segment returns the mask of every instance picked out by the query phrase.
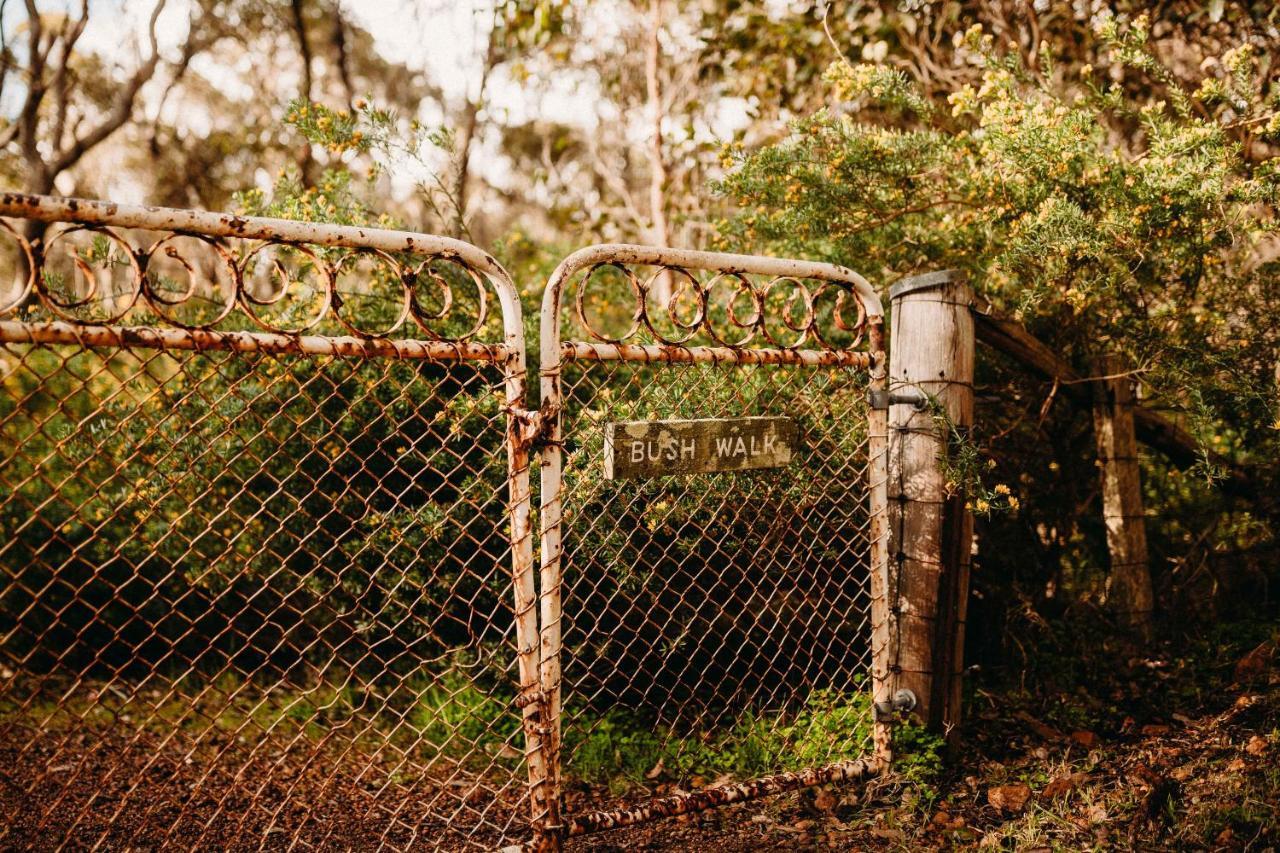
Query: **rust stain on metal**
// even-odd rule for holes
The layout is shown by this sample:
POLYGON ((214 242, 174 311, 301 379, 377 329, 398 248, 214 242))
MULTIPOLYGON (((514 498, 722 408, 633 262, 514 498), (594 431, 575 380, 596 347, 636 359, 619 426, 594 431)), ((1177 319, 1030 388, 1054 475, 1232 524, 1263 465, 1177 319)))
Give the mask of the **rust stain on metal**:
POLYGON ((877 774, 870 761, 855 760, 802 771, 777 774, 747 782, 703 789, 695 792, 658 799, 634 808, 597 812, 574 817, 570 820, 566 834, 571 837, 707 810, 734 803, 749 801, 776 794, 827 784, 868 780, 877 774))
POLYGON ((232 316, 244 317, 269 334, 305 335, 335 324, 348 335, 369 340, 399 338, 455 343, 473 340, 484 331, 490 297, 496 294, 503 313, 506 342, 512 345, 516 331, 507 318, 520 314, 519 296, 507 273, 488 253, 460 241, 429 235, 305 222, 7 193, 0 202, 0 216, 26 218, 67 227, 34 244, 0 219, 0 237, 15 242, 27 261, 26 282, 0 305, 0 318, 35 299, 59 320, 76 324, 121 325, 131 311, 144 308, 176 327, 215 330, 232 316), (88 256, 70 240, 78 230, 100 236, 129 263, 129 274, 123 277, 105 261, 88 256), (354 272, 364 280, 395 283, 398 293, 339 293, 340 280, 354 272), (157 261, 164 261, 190 281, 177 293, 156 288, 157 261), (115 229, 140 229, 167 233, 149 246, 135 247, 115 229), (222 240, 229 237, 263 242, 237 255, 222 240), (379 301, 389 309, 384 316, 351 308, 354 299, 362 305, 379 301), (418 291, 420 283, 434 292, 440 310, 422 305, 418 291), (432 265, 451 264, 462 273, 461 285, 432 265), (50 268, 55 260, 71 265, 73 282, 50 268), (315 247, 343 247, 353 252, 331 257, 318 252, 315 247), (178 245, 178 237, 198 242, 193 248, 178 245), (391 253, 405 251, 417 256, 407 260, 391 253), (72 284, 79 291, 70 297, 64 290, 72 284), (210 278, 197 282, 197 269, 210 278), (96 313, 91 320, 84 315, 91 306, 96 313), (197 258, 196 250, 212 256, 197 258))
MULTIPOLYGON (((426 234, 9 193, 0 194, 0 214, 59 225, 38 242, 0 218, 0 239, 16 244, 28 277, 0 298, 0 347, 24 370, 26 354, 44 347, 69 371, 69 349, 139 352, 210 352, 429 361, 470 378, 421 389, 441 412, 451 411, 452 394, 479 393, 465 421, 493 431, 496 437, 467 436, 481 453, 505 453, 506 467, 486 465, 500 496, 469 496, 469 505, 495 507, 497 534, 510 550, 509 566, 485 559, 477 589, 509 583, 504 610, 513 623, 516 690, 501 701, 520 716, 521 795, 534 847, 554 851, 565 837, 695 811, 817 784, 868 778, 883 766, 882 730, 876 729, 877 756, 662 799, 637 808, 563 818, 564 727, 575 720, 564 708, 563 636, 566 438, 564 406, 579 420, 586 388, 566 392, 564 366, 602 374, 630 364, 656 389, 674 375, 761 376, 760 383, 720 382, 681 403, 730 406, 710 420, 696 410, 680 421, 634 422, 669 415, 632 407, 612 425, 612 447, 626 430, 671 432, 680 464, 683 438, 704 439, 711 455, 693 447, 690 464, 710 471, 792 463, 796 489, 768 505, 782 508, 775 531, 806 530, 832 512, 846 519, 838 549, 840 584, 869 564, 875 590, 887 583, 887 528, 884 522, 884 425, 870 412, 869 437, 847 436, 825 390, 844 395, 884 387, 884 336, 881 303, 865 279, 844 267, 804 261, 623 245, 590 246, 564 259, 545 288, 540 331, 540 404, 531 410, 526 399, 526 348, 518 289, 492 255, 464 242, 426 234), (809 380, 806 444, 813 417, 827 423, 819 473, 796 464, 796 413, 771 409, 809 380), (623 285, 622 330, 599 329, 588 292, 594 274, 615 276, 623 285), (868 495, 807 505, 801 500, 815 485, 850 490, 860 481, 864 450, 868 495), (536 452, 541 482, 541 512, 531 512, 531 463, 536 452), (422 304, 416 291, 428 278, 443 308, 422 304), (488 300, 496 300, 501 337, 486 322, 488 300), (483 368, 502 376, 489 388, 469 373, 483 368), (657 304, 659 276, 673 283, 667 304, 657 304), (35 307, 40 322, 4 318, 35 307), (385 289, 365 317, 373 283, 385 289), (160 234, 138 246, 134 229, 160 234), (716 439, 731 441, 723 455, 715 456, 716 439), (568 333, 561 327, 566 314, 578 325, 568 333)), ((453 840, 480 845, 478 828, 453 825, 515 787, 511 781, 455 773, 439 798, 447 808, 429 815, 453 840)), ((870 666, 877 696, 889 683, 878 637, 888 617, 874 610, 870 666)), ((411 481, 463 489, 473 480, 465 465, 411 481)), ((765 602, 775 608, 814 607, 822 591, 810 588, 765 602)), ((478 740, 462 744, 463 766, 499 767, 478 740)), ((358 442, 337 433, 316 452, 349 456, 358 442)), ((423 437, 452 452, 460 436, 441 432, 432 419, 423 437)), ((779 551, 754 555, 782 576, 796 567, 779 551)), ((298 379, 247 371, 244 389, 298 379)), ((407 411, 388 406, 379 418, 423 418, 417 398, 407 411)), ((269 789, 267 777, 235 787, 252 801, 269 789)), ((91 543, 101 519, 70 519, 91 543)), ((173 426, 166 421, 139 425, 143 433, 173 426)), ((386 525, 381 513, 359 519, 361 524, 386 525)), ((178 512, 198 514, 206 509, 198 500, 178 512)), ((743 525, 757 508, 744 498, 743 525)), ((227 411, 210 404, 209 417, 228 417, 227 411)), ((496 555, 493 544, 462 544, 496 555)), ((49 435, 56 454, 70 445, 49 435)), ((862 629, 852 614, 846 637, 862 629)), ((423 501, 445 503, 439 488, 423 501)), ((145 789, 135 784, 125 796, 136 799, 145 789)), ((861 614, 846 596, 837 603, 861 614)), ((306 761, 329 760, 317 750, 306 761)), ((742 477, 737 484, 775 479, 742 477)))
POLYGON ((851 350, 825 350, 695 346, 691 347, 665 344, 625 344, 567 341, 561 344, 562 361, 615 361, 744 365, 753 364, 764 365, 817 366, 869 368, 874 364, 874 353, 851 350))
MULTIPOLYGON (((5 219, 0 219, 0 238, 16 244, 28 276, 0 297, 0 345, 8 367, 29 372, 40 383, 45 374, 29 359, 34 352, 58 365, 69 381, 83 383, 82 396, 90 403, 97 387, 70 367, 83 351, 102 350, 104 360, 117 350, 137 355, 122 360, 103 375, 126 382, 115 374, 135 370, 130 387, 142 392, 158 380, 147 368, 128 365, 160 365, 174 372, 174 409, 135 421, 121 435, 155 435, 162 429, 175 430, 185 452, 202 458, 211 434, 214 444, 236 446, 233 466, 218 476, 238 476, 245 463, 257 461, 255 439, 237 446, 229 420, 261 396, 280 386, 283 407, 305 400, 309 382, 322 395, 340 393, 336 386, 325 392, 329 366, 308 374, 246 368, 243 378, 222 377, 228 383, 225 396, 204 400, 199 397, 200 382, 210 381, 210 374, 201 370, 183 374, 192 363, 177 356, 181 352, 223 351, 249 357, 253 354, 338 357, 349 361, 342 368, 358 370, 352 360, 416 359, 442 364, 442 375, 456 374, 456 380, 437 385, 430 374, 382 372, 378 386, 395 380, 416 384, 415 395, 402 398, 409 407, 371 393, 359 400, 362 407, 379 409, 373 421, 391 426, 384 438, 392 444, 401 440, 397 419, 411 418, 426 444, 457 444, 459 437, 434 421, 422 422, 428 412, 455 419, 473 429, 506 429, 492 443, 506 451, 504 485, 499 473, 497 486, 505 485, 506 504, 481 491, 463 498, 473 507, 495 507, 505 523, 493 528, 510 549, 508 610, 514 622, 520 685, 517 706, 522 717, 524 764, 508 771, 527 774, 523 798, 503 793, 521 787, 508 778, 492 778, 497 771, 485 743, 454 732, 441 752, 453 763, 455 750, 468 768, 489 766, 484 773, 458 773, 458 765, 404 754, 404 769, 419 779, 412 787, 386 781, 385 792, 400 801, 386 801, 379 807, 412 833, 423 820, 442 843, 492 846, 485 843, 496 839, 494 823, 458 816, 472 811, 481 800, 494 799, 483 807, 527 807, 529 826, 547 828, 541 834, 555 837, 558 797, 547 769, 550 754, 544 741, 550 710, 539 689, 538 603, 531 527, 528 421, 521 418, 525 398, 526 346, 518 292, 507 273, 487 252, 448 237, 115 203, 26 195, 19 192, 0 195, 0 215, 56 225, 39 241, 28 241, 5 219), (486 307, 496 297, 502 330, 499 341, 482 342, 481 336, 492 332, 485 323, 486 307), (440 784, 437 794, 415 806, 421 814, 400 814, 420 785, 440 784), (416 290, 423 279, 433 286, 442 310, 420 304, 416 290), (346 263, 367 262, 354 284, 337 291, 341 275, 352 276, 346 263), (124 229, 158 232, 159 237, 145 245, 135 245, 124 229), (181 420, 192 403, 207 404, 196 424, 181 420), (6 314, 34 309, 40 322, 4 319, 6 314), (487 414, 492 391, 498 391, 506 402, 498 413, 487 414), (483 373, 488 364, 501 370, 500 384, 495 390, 483 373), (464 419, 451 410, 455 397, 469 414, 464 419), (229 239, 257 241, 257 245, 232 248, 229 239), (175 355, 161 362, 146 352, 156 351, 175 355), (439 272, 440 264, 451 263, 456 269, 449 276, 439 272), (374 293, 373 281, 391 294, 374 293), (191 401, 183 383, 196 390, 191 401), (105 241, 90 248, 87 238, 105 241), (346 249, 346 252, 324 252, 322 248, 346 249), (251 323, 258 331, 240 330, 251 323)), ((339 772, 321 778, 316 797, 306 802, 288 799, 297 779, 280 780, 269 767, 259 779, 239 776, 226 790, 196 797, 212 809, 208 822, 223 817, 232 821, 224 837, 253 838, 244 821, 255 812, 301 807, 304 817, 286 846, 313 843, 303 837, 304 824, 315 830, 327 790, 349 776, 339 772), (248 806, 238 815, 226 810, 229 795, 248 806), (267 801, 266 786, 281 783, 267 801)), ((160 705, 189 704, 198 713, 225 714, 219 703, 255 688, 255 680, 276 680, 247 663, 222 671, 244 681, 230 696, 205 689, 192 695, 180 683, 168 684, 157 671, 133 686, 122 678, 110 685, 128 705, 129 714, 119 717, 113 695, 87 681, 77 695, 88 693, 90 704, 85 712, 110 706, 114 717, 154 720, 160 705)), ((355 740, 346 741, 340 727, 326 731, 318 745, 302 734, 280 746, 298 758, 289 765, 307 769, 338 759, 334 771, 344 770, 341 759, 358 762, 356 740, 392 743, 404 718, 394 712, 373 716, 345 732, 362 731, 355 740)), ((471 455, 449 456, 448 466, 423 480, 420 464, 431 465, 432 455, 410 446, 403 448, 406 478, 432 491, 413 500, 445 503, 477 488, 495 471, 471 455), (449 483, 448 495, 432 482, 449 483)), ((371 424, 353 424, 360 436, 343 433, 318 411, 306 413, 306 432, 289 417, 266 416, 293 444, 315 442, 308 465, 325 465, 335 455, 349 461, 373 437, 371 424)), ((189 548, 207 548, 222 540, 218 537, 248 535, 244 531, 258 522, 237 509, 236 496, 171 508, 175 529, 187 522, 198 522, 182 535, 194 537, 189 548)), ((130 828, 157 827, 166 840, 189 830, 196 817, 188 813, 190 804, 177 808, 171 822, 146 801, 147 786, 134 780, 118 806, 139 812, 130 828)), ((101 444, 101 437, 82 434, 86 424, 110 423, 128 405, 162 405, 158 398, 148 400, 123 392, 118 401, 101 400, 94 414, 40 453, 45 460, 70 453, 73 442, 101 444)), ((58 791, 80 779, 87 765, 76 754, 67 756, 68 774, 49 781, 36 767, 31 774, 36 789, 53 791, 52 807, 35 815, 36 825, 50 832, 62 794, 58 791)), ((245 761, 267 754, 273 733, 254 729, 256 717, 234 717, 243 720, 226 743, 241 743, 245 761)), ((399 495, 371 494, 344 510, 368 531, 389 530, 383 513, 369 513, 372 508, 399 499, 399 495)), ((308 544, 314 530, 292 544, 289 570, 305 573, 313 560, 317 567, 333 553, 322 554, 308 544)), ((465 565, 478 576, 473 582, 482 588, 500 589, 500 561, 465 565)), ((313 495, 301 495, 272 522, 284 529, 315 504, 313 495)), ((175 497, 166 492, 177 475, 158 477, 146 486, 146 501, 170 501, 175 497)), ((15 667, 15 677, 38 686, 46 676, 30 672, 0 643, 0 658, 15 667)), ((100 518, 71 518, 87 538, 75 547, 91 547, 102 523, 100 518)), ((366 662, 380 660, 371 649, 360 651, 362 627, 340 644, 366 662)), ((467 527, 469 546, 497 556, 502 546, 484 540, 477 526, 467 527)), ((372 471, 351 479, 341 494, 325 494, 325 501, 350 501, 372 471)), ((208 771, 193 776, 192 790, 201 791, 223 752, 231 748, 216 744, 208 771)), ((102 846, 110 839, 113 817, 84 837, 90 846, 102 846)), ((427 677, 440 677, 449 670, 451 657, 421 661, 427 677)), ((225 571, 234 571, 252 557, 231 549, 220 556, 225 571)), ((318 567, 298 587, 322 590, 329 582, 318 567)), ((389 679, 389 693, 404 688, 404 674, 370 672, 369 677, 389 679)), ((468 607, 471 601, 418 598, 445 613, 449 607, 468 607)), ((70 838, 91 806, 58 822, 70 838)), ((297 654, 300 661, 311 648, 280 639, 279 652, 297 654)), ((70 652, 55 643, 80 642, 51 636, 35 640, 56 644, 46 651, 54 657, 70 652)), ((299 618, 291 602, 277 605, 270 618, 299 618)), ((28 482, 6 468, 3 482, 20 492, 28 482)), ((15 715, 36 710, 28 705, 40 695, 37 691, 17 700, 15 715)), ((0 428, 11 427, 10 420, 28 417, 22 405, 0 421, 0 428)), ((7 569, 11 581, 21 582, 26 563, 7 569)), ((89 752, 101 751, 92 731, 84 734, 89 752)), ((274 475, 273 488, 284 489, 290 472, 274 475)), ((179 583, 172 572, 153 597, 179 583)), ((434 636, 432 625, 413 628, 419 637, 434 636)), ((122 550, 110 559, 136 569, 122 550)), ((330 629, 337 630, 349 613, 334 614, 330 629)), ((373 573, 364 580, 373 591, 383 576, 373 573)), ((469 437, 480 451, 486 440, 482 432, 469 437)), ((360 572, 359 554, 343 571, 360 572)), ((238 641, 238 622, 223 630, 238 641)), ((53 541, 67 534, 60 526, 50 530, 53 541)), ((323 595, 311 607, 322 611, 327 605, 323 595)), ((51 755, 65 751, 68 741, 53 746, 51 755)), ((150 463, 150 456, 132 458, 131 464, 150 463)), ((57 565, 37 566, 40 571, 59 572, 57 565)), ((493 661, 495 669, 507 669, 508 660, 493 661)), ((80 711, 61 708, 75 722, 80 711)), ((0 553, 13 545, 12 540, 0 541, 0 553)), ((513 816, 505 818, 515 830, 520 822, 513 816)), ((105 615, 88 611, 84 617, 93 620, 105 615)), ((403 512, 418 512, 417 504, 402 507, 403 512)), ((20 423, 14 436, 29 436, 20 423)), ((405 625, 419 618, 406 611, 405 625)), ((150 763, 161 759, 160 754, 140 759, 150 763)), ((202 823, 194 824, 198 847, 202 823)), ((131 668, 145 669, 145 662, 131 662, 131 668)), ((384 588, 379 595, 394 596, 394 589, 384 588)), ((398 846, 384 833, 382 844, 398 846)), ((312 718, 304 728, 324 725, 312 718)), ((224 762, 239 762, 241 757, 228 755, 224 762)), ((180 471, 187 459, 172 460, 180 471)), ((103 635, 114 631, 109 625, 100 628, 103 635)), ((339 645, 324 650, 339 655, 339 645)), ((130 607, 125 600, 111 606, 130 607)), ((216 620, 216 612, 201 617, 216 620)))
POLYGON ((352 357, 374 357, 411 360, 507 362, 514 354, 503 344, 453 343, 434 341, 397 340, 308 335, 296 336, 256 332, 229 332, 136 326, 78 325, 64 322, 30 323, 0 320, 0 342, 13 343, 68 344, 90 347, 124 347, 134 349, 177 350, 220 350, 244 353, 257 352, 279 354, 295 353, 352 357))

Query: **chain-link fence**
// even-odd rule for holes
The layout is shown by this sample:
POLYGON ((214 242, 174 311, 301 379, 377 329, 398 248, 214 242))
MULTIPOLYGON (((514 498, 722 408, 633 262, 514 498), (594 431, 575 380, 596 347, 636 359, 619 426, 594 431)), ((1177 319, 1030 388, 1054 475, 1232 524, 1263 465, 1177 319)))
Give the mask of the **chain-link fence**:
POLYGON ((527 464, 509 453, 509 420, 524 388, 519 318, 509 281, 485 255, 460 244, 407 235, 29 200, 26 220, 8 222, 0 348, 0 847, 36 849, 137 846, 161 849, 492 847, 528 838, 530 821, 512 575, 522 569, 525 626, 533 616, 527 504, 527 464), (88 220, 88 226, 47 225, 34 218, 88 220), (122 230, 129 225, 167 229, 160 233, 122 230))
POLYGON ((526 407, 523 328, 516 290, 497 262, 468 244, 425 235, 11 195, 1 199, 0 307, 0 845, 7 848, 486 849, 529 842, 550 850, 572 835, 875 772, 888 744, 871 711, 885 690, 884 410, 866 402, 884 389, 882 325, 876 296, 857 274, 830 265, 627 247, 595 247, 568 258, 549 285, 542 322, 541 408, 526 407), (539 451, 540 512, 532 514, 529 459, 539 451), (534 524, 541 536, 542 570, 533 567, 534 524), (689 792, 648 798, 663 783, 689 792))
POLYGON ((883 602, 883 590, 873 576, 885 566, 883 502, 873 503, 871 482, 883 489, 884 426, 868 410, 869 387, 883 387, 878 303, 856 274, 825 265, 603 246, 574 256, 558 271, 543 306, 543 396, 560 415, 559 432, 544 452, 542 485, 544 686, 558 693, 561 748, 557 769, 569 789, 586 782, 594 795, 566 804, 562 824, 574 835, 871 772, 875 730, 872 683, 873 601, 883 602), (634 792, 664 781, 692 793, 644 802, 634 792), (634 793, 607 796, 602 783, 623 778, 634 793), (560 667, 546 679, 549 632, 560 667))

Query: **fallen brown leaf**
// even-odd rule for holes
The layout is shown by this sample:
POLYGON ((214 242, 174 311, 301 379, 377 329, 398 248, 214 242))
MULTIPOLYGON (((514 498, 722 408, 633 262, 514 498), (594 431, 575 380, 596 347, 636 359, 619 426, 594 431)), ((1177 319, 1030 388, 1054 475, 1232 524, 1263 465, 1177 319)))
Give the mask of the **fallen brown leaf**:
POLYGON ((1073 790, 1087 779, 1087 774, 1080 772, 1075 773, 1065 773, 1058 776, 1049 782, 1042 791, 1042 797, 1050 800, 1063 795, 1073 790))
POLYGON ((1260 678, 1266 671, 1276 651, 1275 645, 1268 640, 1250 651, 1237 662, 1234 673, 1236 682, 1247 682, 1260 678))
POLYGON ((1072 732, 1070 739, 1085 749, 1093 749, 1098 745, 1099 739, 1097 735, 1091 731, 1083 730, 1072 732))
POLYGON ((1027 785, 1020 783, 991 787, 987 794, 988 803, 993 807, 1003 812, 1012 813, 1020 812, 1026 805, 1031 795, 1031 790, 1027 785))
POLYGON ((813 803, 815 808, 823 812, 832 812, 839 803, 838 799, 831 791, 824 788, 819 788, 814 797, 813 803))

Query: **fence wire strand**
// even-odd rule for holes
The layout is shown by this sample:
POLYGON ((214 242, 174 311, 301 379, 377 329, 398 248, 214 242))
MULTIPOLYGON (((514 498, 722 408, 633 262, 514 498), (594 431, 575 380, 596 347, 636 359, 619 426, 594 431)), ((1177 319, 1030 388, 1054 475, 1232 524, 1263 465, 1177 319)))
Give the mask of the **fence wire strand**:
POLYGON ((670 773, 714 777, 728 771, 740 777, 783 769, 799 769, 863 755, 870 739, 869 518, 862 484, 866 481, 865 371, 841 368, 617 364, 572 365, 565 369, 565 434, 571 436, 563 470, 565 766, 567 775, 599 773, 597 753, 610 745, 595 733, 622 710, 633 711, 661 739, 653 754, 670 773), (610 482, 601 476, 605 423, 634 420, 768 416, 790 416, 800 423, 800 457, 783 469, 610 482), (733 753, 721 762, 708 739, 733 753))

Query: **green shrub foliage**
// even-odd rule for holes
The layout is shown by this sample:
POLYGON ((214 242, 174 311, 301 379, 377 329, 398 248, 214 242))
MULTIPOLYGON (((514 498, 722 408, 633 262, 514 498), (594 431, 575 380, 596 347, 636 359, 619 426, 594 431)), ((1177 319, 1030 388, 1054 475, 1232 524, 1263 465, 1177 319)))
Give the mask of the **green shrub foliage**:
MULTIPOLYGON (((1154 566, 1173 565, 1191 542, 1236 549, 1270 541, 1256 505, 1225 506, 1207 485, 1217 472, 1210 451, 1255 470, 1261 491, 1274 469, 1280 428, 1276 389, 1280 265, 1276 260, 1276 205, 1280 189, 1280 86, 1266 76, 1271 61, 1245 45, 1204 64, 1205 81, 1194 91, 1183 88, 1149 48, 1147 20, 1099 19, 1090 50, 1097 64, 1059 69, 1047 46, 1030 61, 975 27, 957 36, 953 90, 938 95, 936 78, 927 90, 890 64, 835 63, 826 74, 833 105, 795 123, 785 140, 751 153, 728 147, 724 158, 734 169, 721 187, 738 212, 720 225, 722 244, 839 261, 883 281, 935 268, 959 268, 998 311, 1017 317, 1086 375, 1095 355, 1119 352, 1139 380, 1143 404, 1164 410, 1190 430, 1206 451, 1199 471, 1181 477, 1158 458, 1147 460, 1154 566)), ((1028 380, 1027 370, 986 354, 980 364, 978 441, 1002 494, 1011 486, 1020 517, 994 520, 978 530, 1003 544, 989 559, 1042 601, 1073 578, 1101 595, 1097 568, 1106 565, 1102 533, 1089 508, 1096 497, 1088 413, 1073 412, 1049 386, 1028 380)))

